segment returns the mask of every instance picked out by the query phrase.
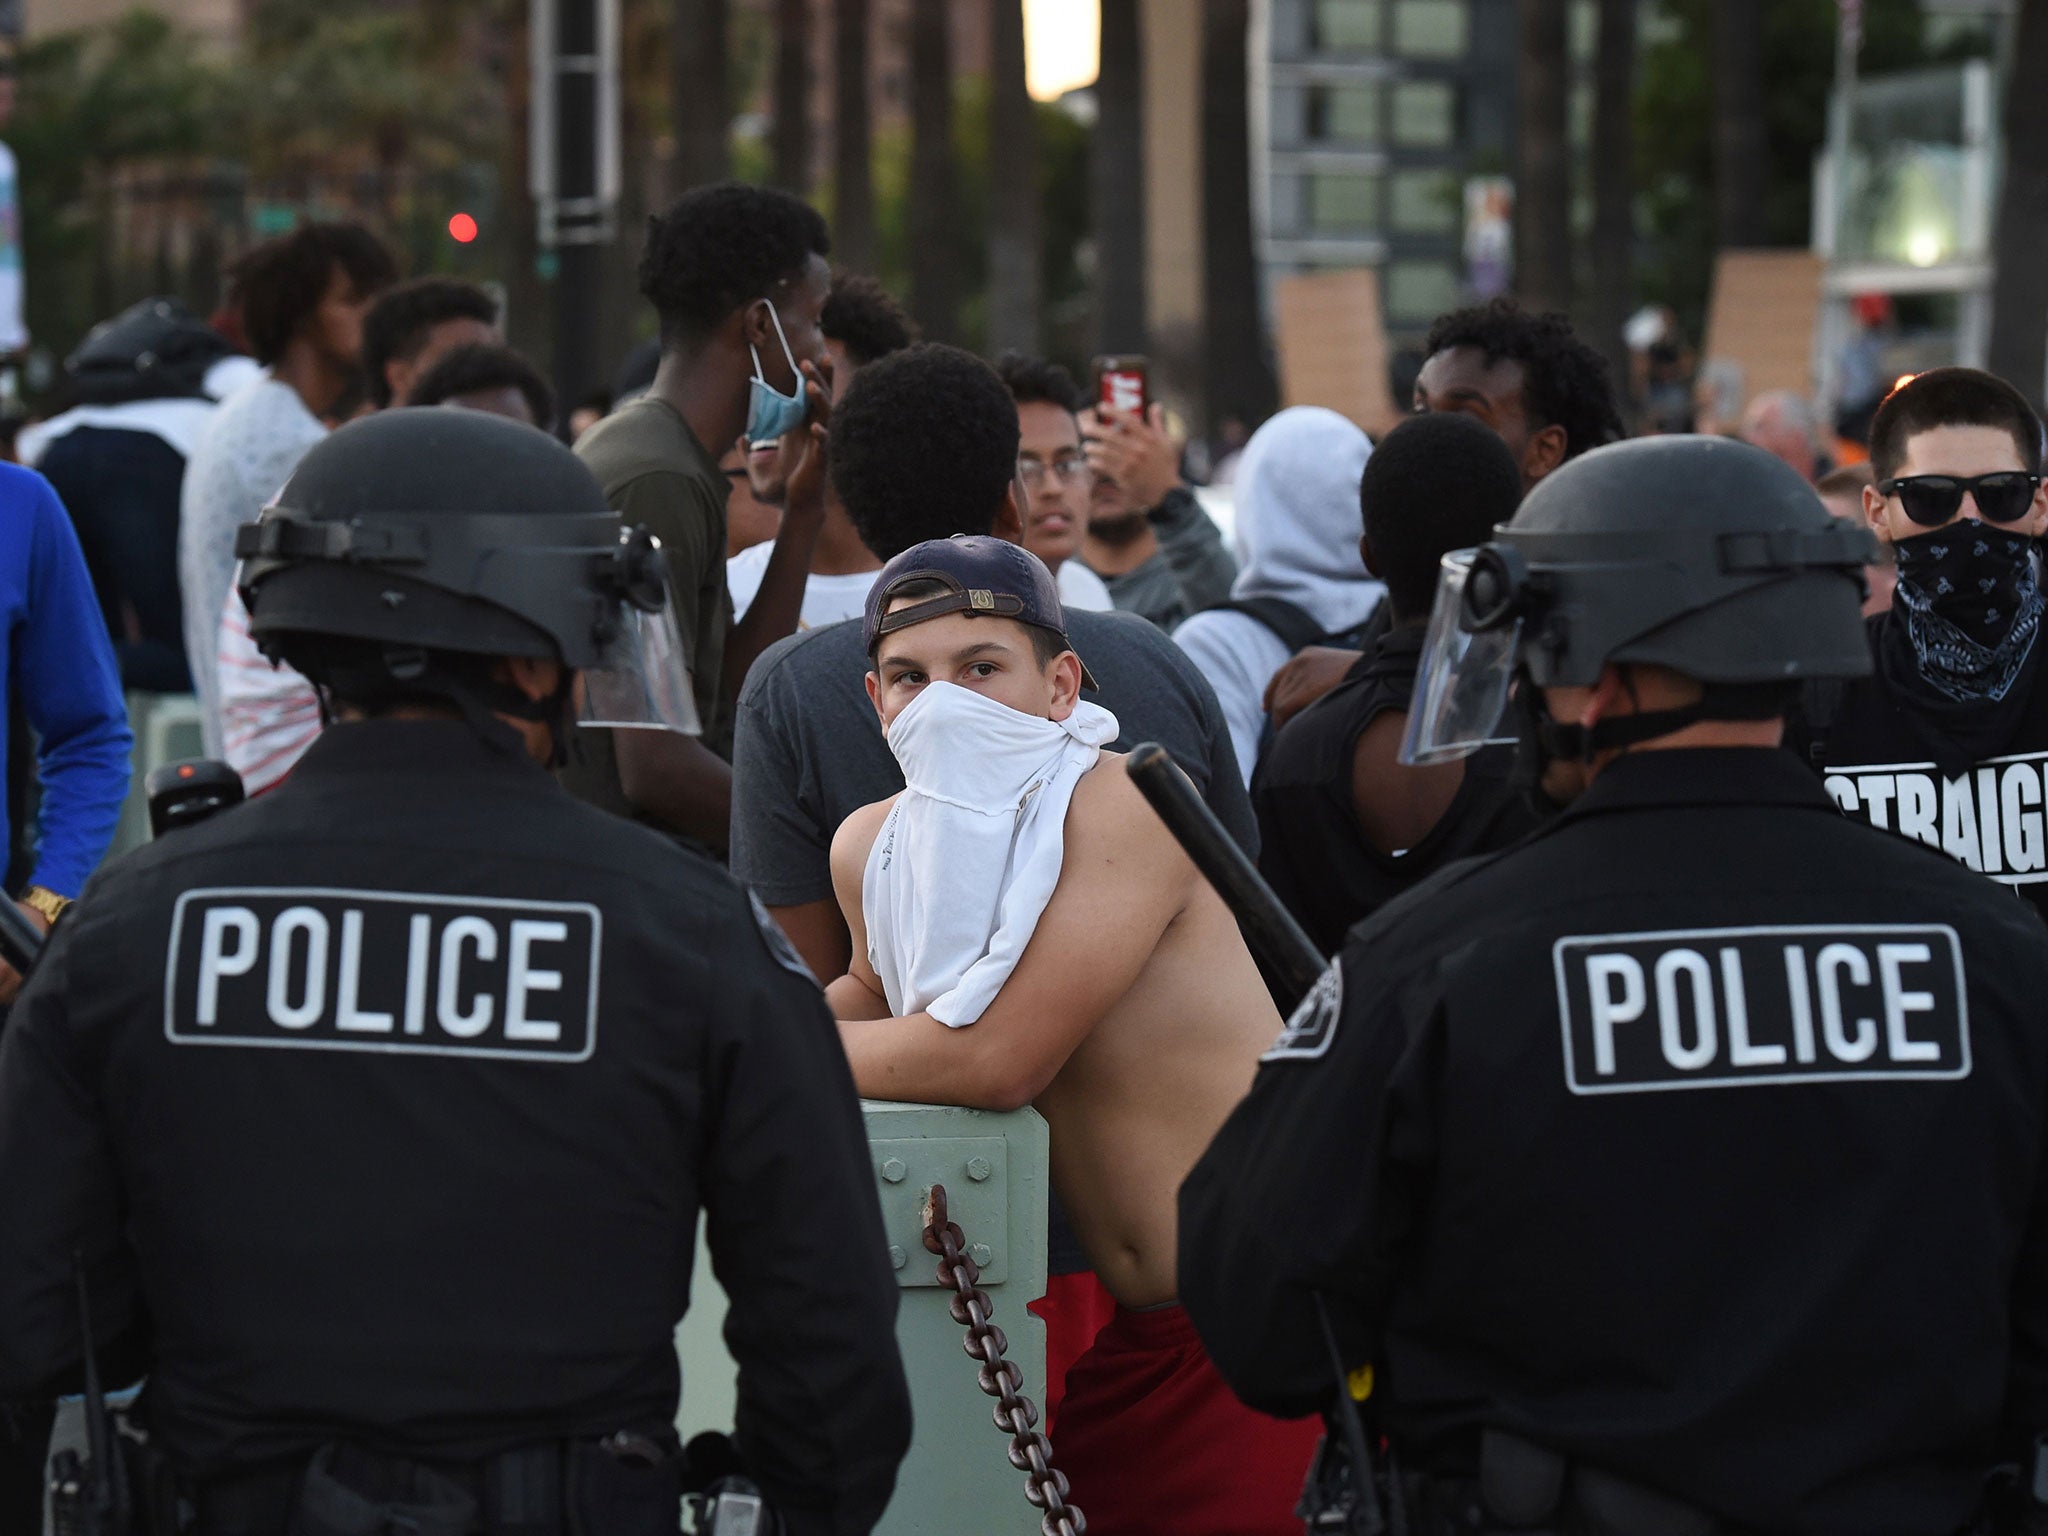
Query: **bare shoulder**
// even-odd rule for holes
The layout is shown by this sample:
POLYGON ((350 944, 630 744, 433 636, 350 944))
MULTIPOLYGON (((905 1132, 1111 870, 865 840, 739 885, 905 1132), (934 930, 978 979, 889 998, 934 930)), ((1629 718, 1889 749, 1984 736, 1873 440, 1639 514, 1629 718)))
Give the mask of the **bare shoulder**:
POLYGON ((1190 868, 1176 841, 1129 775, 1127 755, 1104 751, 1093 768, 1078 781, 1069 810, 1069 847, 1074 847, 1078 833, 1082 850, 1114 856, 1118 860, 1141 859, 1164 868, 1190 868))
POLYGON ((864 868, 867 858, 884 822, 900 795, 896 795, 862 807, 849 815, 834 835, 830 857, 835 869, 846 863, 855 869, 864 868))

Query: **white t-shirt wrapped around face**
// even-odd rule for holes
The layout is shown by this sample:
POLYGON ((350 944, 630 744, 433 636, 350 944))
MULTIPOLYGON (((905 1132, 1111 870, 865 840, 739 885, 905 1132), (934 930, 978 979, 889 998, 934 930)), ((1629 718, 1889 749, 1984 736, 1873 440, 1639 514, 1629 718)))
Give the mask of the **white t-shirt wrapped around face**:
POLYGON ((894 1014, 925 1012, 954 1028, 980 1019, 1019 961, 1057 885, 1063 863, 1065 821, 1075 787, 1120 730, 1114 714, 1084 701, 1062 722, 1032 716, 953 683, 932 682, 893 720, 887 740, 907 783, 877 835, 863 876, 863 901, 869 959, 894 1014))

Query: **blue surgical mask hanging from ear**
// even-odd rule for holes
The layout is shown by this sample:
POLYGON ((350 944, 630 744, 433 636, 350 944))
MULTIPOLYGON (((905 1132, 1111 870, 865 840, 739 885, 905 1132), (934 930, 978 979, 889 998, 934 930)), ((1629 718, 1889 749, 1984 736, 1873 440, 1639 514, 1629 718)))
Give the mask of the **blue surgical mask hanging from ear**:
POLYGON ((748 344, 754 367, 746 435, 750 443, 757 446, 771 443, 803 425, 808 409, 802 374, 791 352, 772 301, 768 302, 772 322, 795 381, 795 394, 786 395, 776 390, 765 381, 757 349, 748 344))

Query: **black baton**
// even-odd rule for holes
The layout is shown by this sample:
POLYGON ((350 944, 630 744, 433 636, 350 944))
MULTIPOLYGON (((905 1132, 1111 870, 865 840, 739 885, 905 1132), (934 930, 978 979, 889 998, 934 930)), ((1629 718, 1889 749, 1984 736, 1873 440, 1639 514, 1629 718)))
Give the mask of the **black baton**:
POLYGON ((1288 1008, 1309 992, 1329 963, 1286 909, 1163 746, 1147 742, 1136 747, 1127 757, 1127 772, 1174 837, 1232 912, 1257 958, 1284 993, 1288 1008))

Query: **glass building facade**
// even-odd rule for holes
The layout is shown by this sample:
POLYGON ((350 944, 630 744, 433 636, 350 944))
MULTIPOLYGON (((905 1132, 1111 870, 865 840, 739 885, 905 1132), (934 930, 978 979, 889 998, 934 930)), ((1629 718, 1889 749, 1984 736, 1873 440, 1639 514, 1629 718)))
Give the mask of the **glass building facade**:
POLYGON ((1260 148, 1260 250, 1268 279, 1298 271, 1369 266, 1378 270, 1388 332, 1411 337, 1468 292, 1465 251, 1467 181, 1510 173, 1515 109, 1516 22, 1514 0, 1265 0, 1263 45, 1258 51, 1255 117, 1265 139, 1260 148))

